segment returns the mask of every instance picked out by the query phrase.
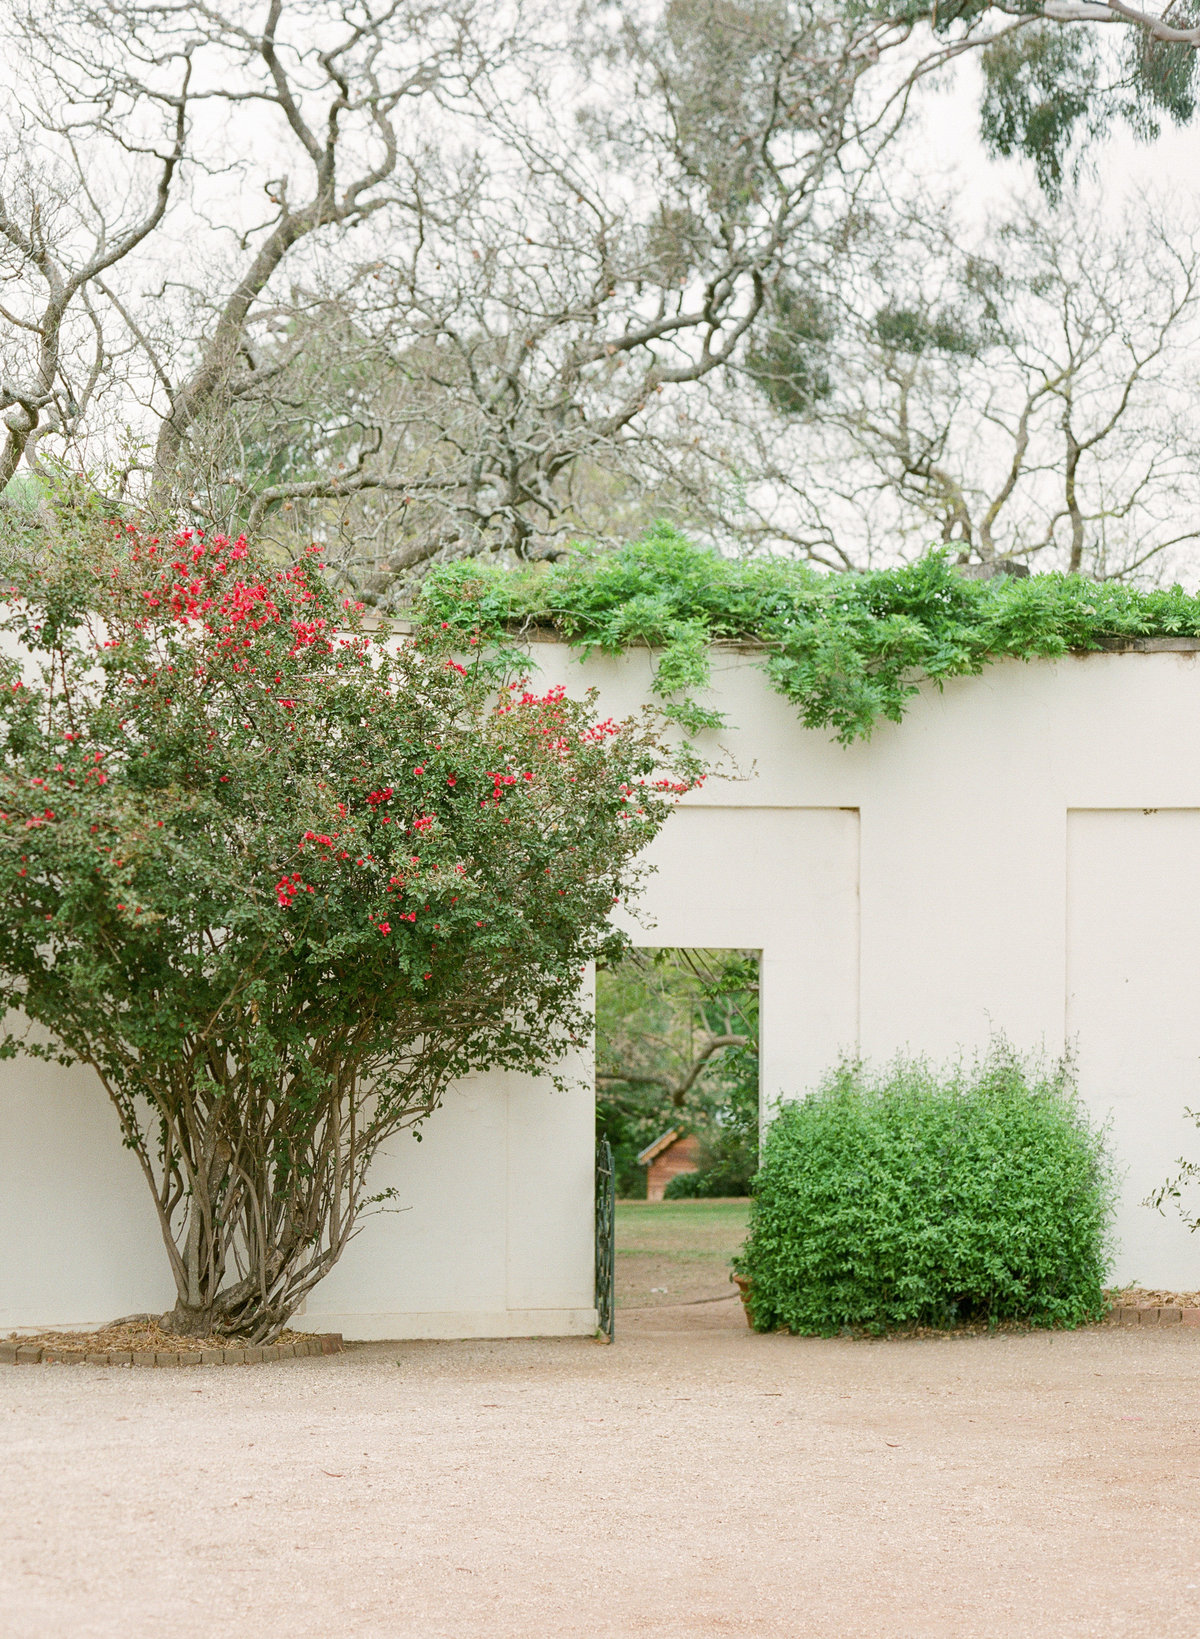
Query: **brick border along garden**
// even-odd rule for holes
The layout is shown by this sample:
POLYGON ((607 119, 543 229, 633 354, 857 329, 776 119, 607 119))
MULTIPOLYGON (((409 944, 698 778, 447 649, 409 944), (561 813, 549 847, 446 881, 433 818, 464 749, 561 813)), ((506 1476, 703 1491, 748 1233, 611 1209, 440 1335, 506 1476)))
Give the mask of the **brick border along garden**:
POLYGON ((1103 1325, 1162 1325, 1179 1324, 1191 1326, 1200 1326, 1200 1307, 1181 1307, 1143 1304, 1114 1306, 1104 1318, 1103 1325))
POLYGON ((0 1343, 0 1364, 87 1364, 105 1366, 163 1367, 193 1365, 239 1365, 340 1353, 345 1348, 342 1334, 315 1334, 311 1338, 272 1345, 183 1350, 99 1351, 55 1347, 23 1346, 18 1342, 0 1343))

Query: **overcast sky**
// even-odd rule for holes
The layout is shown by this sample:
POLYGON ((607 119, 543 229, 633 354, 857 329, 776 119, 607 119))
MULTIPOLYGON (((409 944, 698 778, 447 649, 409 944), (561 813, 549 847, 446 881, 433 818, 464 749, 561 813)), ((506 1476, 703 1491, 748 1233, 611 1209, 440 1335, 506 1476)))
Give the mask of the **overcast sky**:
MULTIPOLYGON (((960 182, 959 201, 965 217, 982 217, 990 206, 1033 186, 1033 167, 1024 161, 993 160, 979 140, 979 109, 982 79, 975 57, 958 62, 944 87, 926 95, 922 102, 919 123, 910 141, 914 164, 930 177, 953 178, 960 182)), ((1200 117, 1182 131, 1169 122, 1157 143, 1136 142, 1126 127, 1116 126, 1113 135, 1093 153, 1094 185, 1114 212, 1131 196, 1150 190, 1176 191, 1200 205, 1200 122, 1200 117)))

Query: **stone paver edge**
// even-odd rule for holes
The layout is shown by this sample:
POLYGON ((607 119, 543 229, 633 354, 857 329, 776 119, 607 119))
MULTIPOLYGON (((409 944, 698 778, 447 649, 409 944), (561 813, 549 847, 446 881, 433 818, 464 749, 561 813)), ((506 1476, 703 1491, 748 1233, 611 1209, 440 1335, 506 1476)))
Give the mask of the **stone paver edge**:
POLYGON ((1112 1308, 1104 1318, 1103 1325, 1162 1325, 1179 1324, 1191 1326, 1200 1326, 1200 1307, 1181 1308, 1177 1307, 1145 1305, 1123 1305, 1112 1308))
POLYGON ((290 1343, 197 1350, 95 1351, 60 1349, 51 1347, 23 1346, 19 1343, 0 1343, 0 1364, 86 1364, 106 1366, 163 1367, 193 1365, 241 1365, 340 1353, 345 1347, 342 1334, 315 1334, 310 1338, 290 1343))

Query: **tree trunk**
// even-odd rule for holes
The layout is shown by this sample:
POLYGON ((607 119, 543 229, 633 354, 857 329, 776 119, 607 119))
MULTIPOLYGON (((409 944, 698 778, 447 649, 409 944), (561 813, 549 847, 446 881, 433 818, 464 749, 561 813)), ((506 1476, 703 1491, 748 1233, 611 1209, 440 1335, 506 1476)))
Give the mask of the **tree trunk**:
MULTIPOLYGON (((110 1089, 129 1145, 135 1150, 152 1191, 176 1289, 176 1306, 161 1319, 164 1329, 181 1336, 223 1338, 256 1345, 274 1341, 306 1295, 338 1261, 356 1227, 365 1175, 383 1131, 364 1118, 365 1095, 354 1071, 334 1064, 322 1095, 302 1105, 293 1103, 290 1084, 262 1085, 235 1067, 220 1082, 221 1066, 235 1066, 232 1053, 208 1055, 215 1079, 197 1081, 194 1058, 143 1084, 140 1099, 110 1089)), ((418 1114, 418 1109, 395 1111, 397 1127, 418 1114)), ((417 1101, 426 1114, 437 1100, 427 1096, 417 1101)))

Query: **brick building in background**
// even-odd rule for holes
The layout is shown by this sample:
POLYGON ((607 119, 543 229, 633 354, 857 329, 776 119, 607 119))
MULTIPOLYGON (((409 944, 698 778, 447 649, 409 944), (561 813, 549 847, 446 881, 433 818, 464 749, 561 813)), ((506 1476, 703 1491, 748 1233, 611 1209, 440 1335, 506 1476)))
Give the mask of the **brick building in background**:
POLYGON ((695 1134, 689 1133, 679 1127, 668 1131, 637 1155, 638 1163, 647 1168, 647 1201, 662 1201, 668 1181, 681 1174, 699 1171, 699 1141, 695 1134))

